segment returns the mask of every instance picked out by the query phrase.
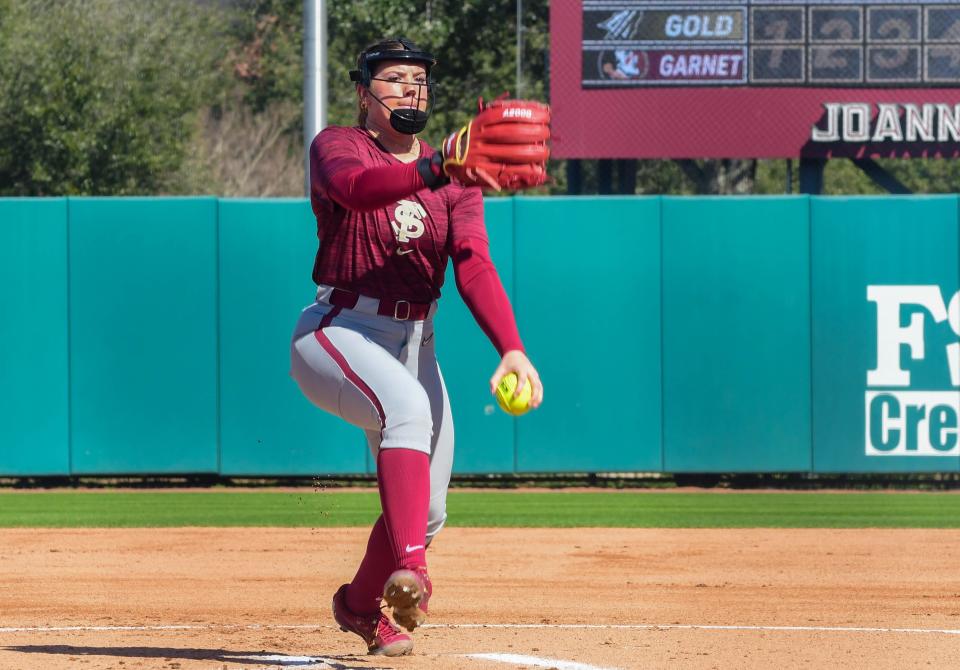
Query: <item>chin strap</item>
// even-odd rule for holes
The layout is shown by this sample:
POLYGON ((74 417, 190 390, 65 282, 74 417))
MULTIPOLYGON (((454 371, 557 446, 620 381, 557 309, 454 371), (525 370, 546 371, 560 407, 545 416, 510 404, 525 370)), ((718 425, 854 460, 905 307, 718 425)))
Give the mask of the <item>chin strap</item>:
POLYGON ((398 132, 405 134, 414 135, 422 131, 425 127, 429 116, 429 112, 423 112, 419 110, 419 106, 421 98, 418 93, 416 100, 416 108, 400 110, 392 109, 388 106, 378 97, 368 90, 369 95, 388 111, 390 114, 389 120, 392 128, 398 132))

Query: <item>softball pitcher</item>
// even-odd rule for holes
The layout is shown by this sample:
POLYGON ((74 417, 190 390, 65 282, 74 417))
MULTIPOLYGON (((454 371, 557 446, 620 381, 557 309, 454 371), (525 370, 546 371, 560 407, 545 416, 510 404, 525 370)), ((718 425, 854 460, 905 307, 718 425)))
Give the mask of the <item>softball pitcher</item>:
POLYGON ((424 622, 432 587, 424 551, 445 523, 447 491, 453 462, 454 434, 447 392, 436 358, 433 320, 448 259, 452 259, 459 293, 502 358, 490 380, 491 393, 502 376, 513 371, 532 391, 531 407, 541 404, 543 391, 539 376, 525 353, 510 304, 489 254, 480 186, 513 189, 544 183, 550 110, 538 103, 500 100, 483 107, 471 123, 449 137, 438 152, 416 137, 426 124, 433 102, 431 70, 437 61, 406 39, 389 39, 361 51, 351 78, 356 84, 360 122, 354 127, 328 127, 316 136, 310 148, 311 201, 320 241, 312 276, 318 286, 316 301, 302 311, 291 342, 291 373, 306 397, 314 404, 364 430, 376 462, 382 512, 369 537, 366 552, 352 581, 333 595, 333 616, 342 629, 360 635, 371 654, 400 655, 411 653, 414 643, 381 612, 381 597, 399 625, 411 632, 424 622))

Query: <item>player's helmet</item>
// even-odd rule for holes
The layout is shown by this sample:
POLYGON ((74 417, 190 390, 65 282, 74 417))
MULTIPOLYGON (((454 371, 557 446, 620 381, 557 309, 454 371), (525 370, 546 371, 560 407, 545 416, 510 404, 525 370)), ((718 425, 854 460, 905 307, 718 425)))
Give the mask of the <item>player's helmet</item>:
MULTIPOLYGON (((389 60, 411 61, 423 65, 427 76, 427 105, 425 111, 420 110, 421 91, 418 87, 417 105, 415 109, 392 109, 390 115, 390 124, 396 131, 406 134, 415 134, 421 132, 425 127, 433 106, 434 98, 433 89, 434 83, 431 77, 431 71, 437 62, 433 55, 420 49, 412 41, 402 38, 387 39, 367 47, 357 58, 358 69, 350 71, 350 80, 369 89, 376 63, 389 60)), ((386 106, 378 97, 372 96, 382 105, 386 106)))

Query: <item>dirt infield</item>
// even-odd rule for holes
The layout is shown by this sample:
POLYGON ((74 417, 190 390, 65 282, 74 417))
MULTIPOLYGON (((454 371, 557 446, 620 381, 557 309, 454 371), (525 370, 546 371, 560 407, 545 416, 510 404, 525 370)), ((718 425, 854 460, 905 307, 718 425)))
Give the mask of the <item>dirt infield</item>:
POLYGON ((0 530, 0 668, 15 670, 153 668, 212 670, 267 667, 472 669, 549 668, 580 670, 623 668, 939 668, 953 666, 960 657, 960 530, 822 530, 446 529, 428 553, 436 591, 431 604, 431 626, 416 633, 416 655, 394 660, 363 655, 359 639, 334 629, 328 606, 329 596, 351 575, 366 540, 362 529, 182 529, 0 530))

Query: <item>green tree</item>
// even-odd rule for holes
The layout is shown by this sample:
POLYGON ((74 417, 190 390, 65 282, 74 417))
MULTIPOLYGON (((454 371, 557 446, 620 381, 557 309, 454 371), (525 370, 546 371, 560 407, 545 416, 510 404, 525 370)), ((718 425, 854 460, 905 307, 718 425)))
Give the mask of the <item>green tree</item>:
POLYGON ((196 111, 214 98, 224 79, 220 64, 224 52, 223 19, 215 9, 182 0, 141 0, 133 3, 110 0, 0 0, 0 195, 131 194, 189 191, 189 184, 179 183, 177 177, 196 131, 196 111))
POLYGON ((237 43, 232 47, 231 60, 234 74, 245 86, 244 100, 254 113, 261 113, 275 103, 288 103, 303 104, 303 0, 236 0, 232 3, 235 10, 230 26, 231 37, 237 43))

